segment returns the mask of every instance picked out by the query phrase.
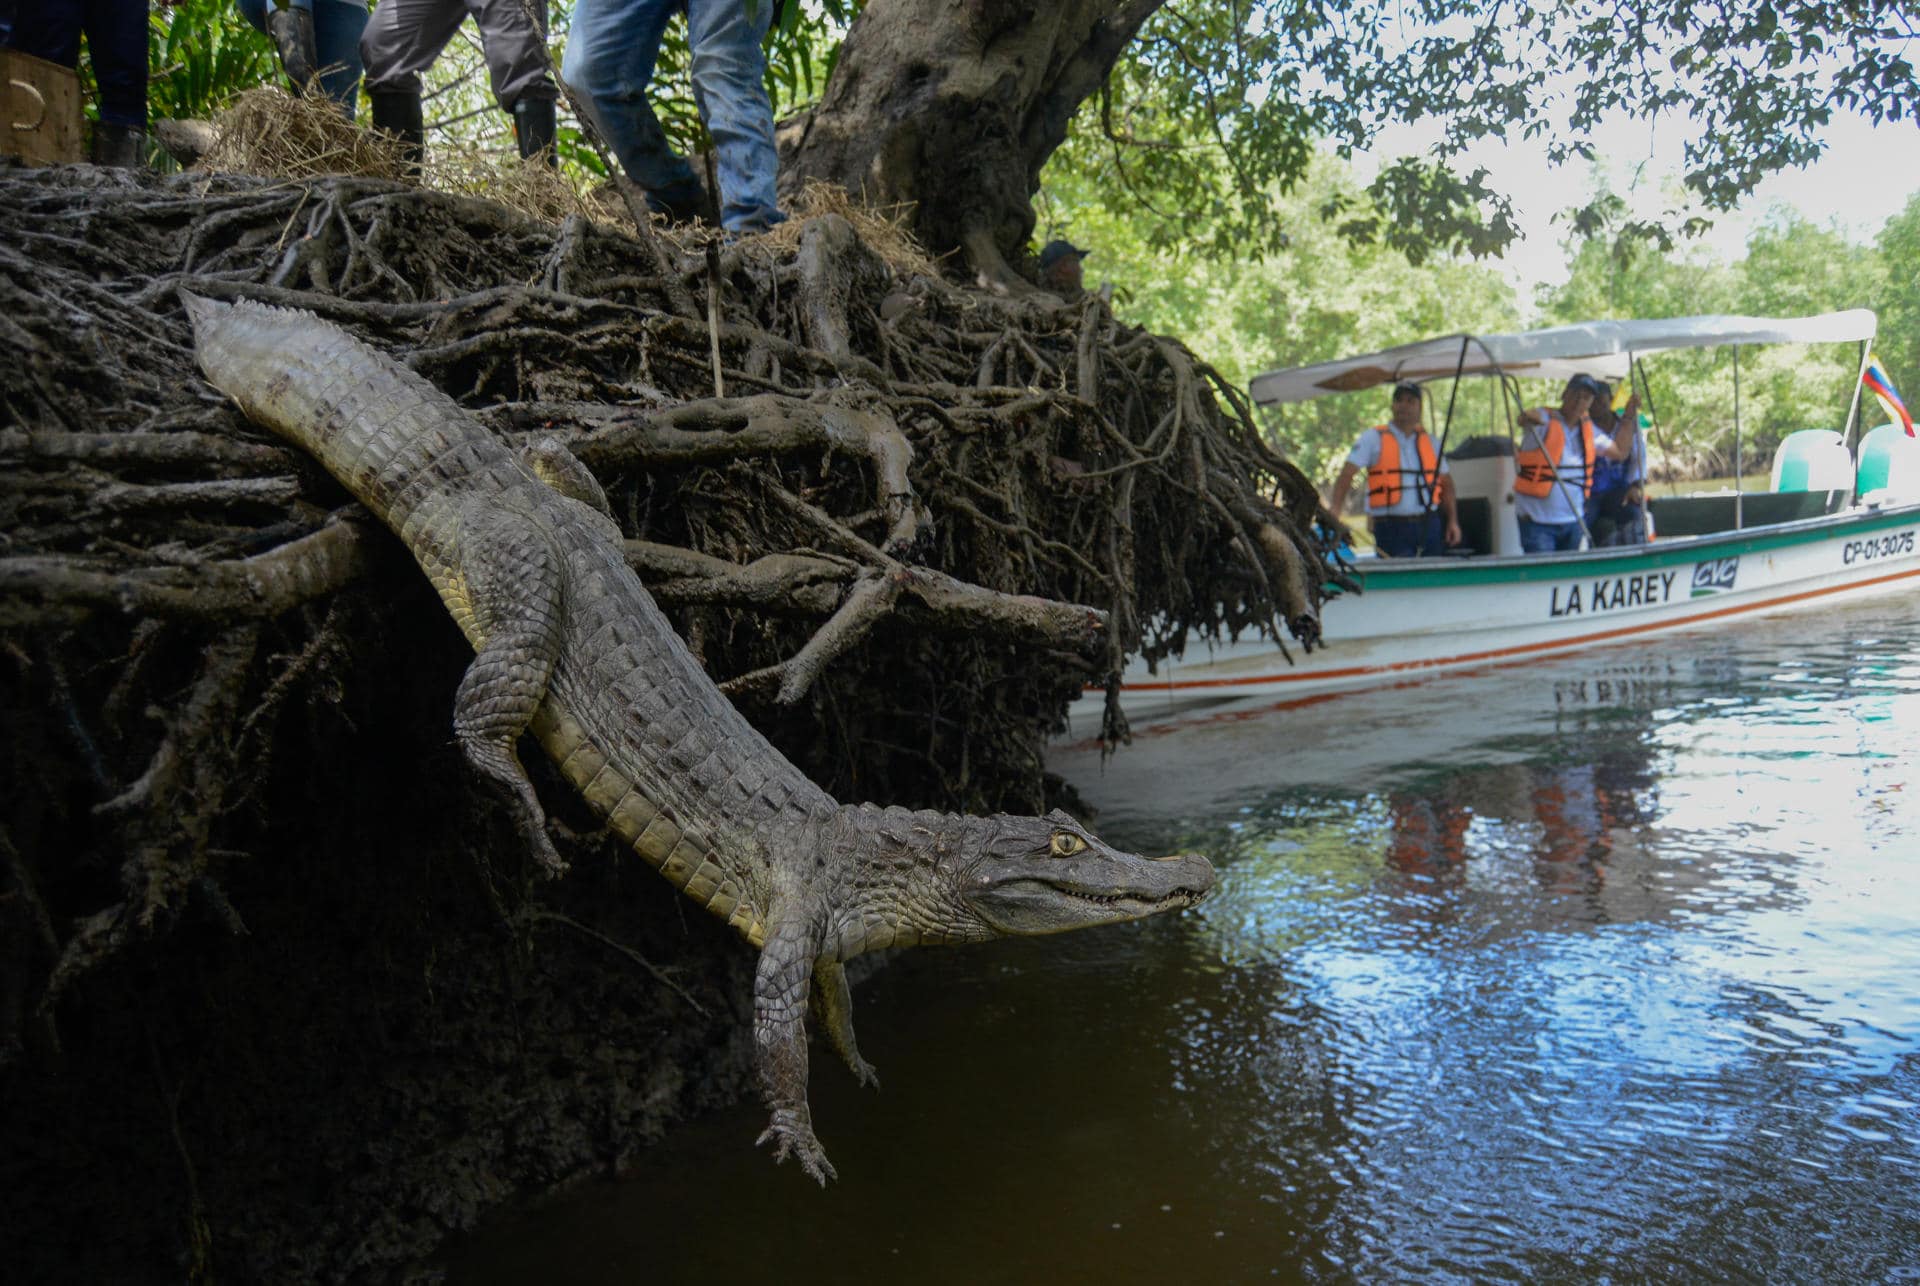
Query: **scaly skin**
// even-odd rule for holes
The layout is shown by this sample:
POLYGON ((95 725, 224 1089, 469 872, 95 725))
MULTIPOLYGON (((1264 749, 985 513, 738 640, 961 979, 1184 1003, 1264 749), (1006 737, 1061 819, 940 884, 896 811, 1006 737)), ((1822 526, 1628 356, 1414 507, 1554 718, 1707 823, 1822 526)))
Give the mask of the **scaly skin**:
POLYGON ((221 304, 184 293, 205 377, 254 419, 312 454, 406 542, 477 653, 455 696, 454 729, 468 760, 507 794, 527 841, 550 874, 563 871, 515 744, 529 730, 606 824, 675 886, 759 947, 754 1026, 758 1073, 773 1119, 762 1138, 823 1183, 834 1173, 812 1130, 807 1100, 806 1011, 863 1084, 878 1084, 855 1044, 844 961, 873 948, 1047 933, 1127 920, 1195 904, 1211 889, 1213 868, 1199 855, 1148 859, 1106 847, 1066 815, 974 817, 837 803, 775 750, 711 683, 622 558, 619 534, 595 479, 554 441, 517 456, 428 382, 310 314, 249 303, 221 304))

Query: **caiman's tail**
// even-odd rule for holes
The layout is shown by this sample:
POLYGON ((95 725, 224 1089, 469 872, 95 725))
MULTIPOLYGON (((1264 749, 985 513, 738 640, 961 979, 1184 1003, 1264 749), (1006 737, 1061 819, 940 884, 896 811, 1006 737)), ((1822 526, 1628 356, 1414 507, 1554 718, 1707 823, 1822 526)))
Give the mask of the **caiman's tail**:
POLYGON ((374 512, 396 527, 404 518, 390 507, 399 490, 459 444, 474 451, 507 453, 435 386, 313 314, 244 300, 226 303, 179 291, 192 323, 198 362, 208 381, 238 405, 247 417, 312 454, 374 512))

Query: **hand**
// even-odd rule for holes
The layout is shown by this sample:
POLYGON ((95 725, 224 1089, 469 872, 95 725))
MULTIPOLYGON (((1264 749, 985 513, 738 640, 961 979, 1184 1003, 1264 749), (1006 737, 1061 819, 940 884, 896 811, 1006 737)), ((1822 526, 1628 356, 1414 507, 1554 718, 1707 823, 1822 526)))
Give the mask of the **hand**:
POLYGON ((1454 547, 1459 545, 1463 538, 1460 526, 1456 519, 1448 519, 1445 524, 1444 537, 1444 542, 1447 547, 1454 547))

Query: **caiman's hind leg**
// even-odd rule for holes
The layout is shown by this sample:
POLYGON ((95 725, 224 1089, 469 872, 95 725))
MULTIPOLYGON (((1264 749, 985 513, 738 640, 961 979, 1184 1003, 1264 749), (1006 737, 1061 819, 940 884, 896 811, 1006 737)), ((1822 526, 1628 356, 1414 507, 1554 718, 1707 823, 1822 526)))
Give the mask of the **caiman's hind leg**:
POLYGON ((523 514, 475 503, 463 514, 460 530, 461 564, 471 608, 483 638, 455 696, 454 731, 469 762, 507 792, 524 838, 549 876, 563 874, 566 868, 547 833, 542 809, 515 746, 545 697, 547 683, 558 658, 564 612, 562 563, 543 524, 523 514))
POLYGON ((811 916, 776 912, 762 951, 755 978, 754 1033, 757 1069, 763 1094, 772 1112, 771 1122, 755 1143, 773 1143, 776 1163, 794 1154, 805 1172, 823 1186, 836 1175, 813 1131, 807 1094, 808 1064, 805 1022, 810 982, 818 940, 811 916))
POLYGON ((613 515, 603 488, 591 472, 554 436, 539 440, 524 449, 521 458, 535 477, 558 493, 581 502, 610 519, 613 515))
POLYGON ((844 966, 840 961, 820 960, 815 963, 809 1003, 816 1025, 853 1073, 859 1085, 879 1088, 877 1070, 858 1053, 852 1019, 852 1001, 844 966))

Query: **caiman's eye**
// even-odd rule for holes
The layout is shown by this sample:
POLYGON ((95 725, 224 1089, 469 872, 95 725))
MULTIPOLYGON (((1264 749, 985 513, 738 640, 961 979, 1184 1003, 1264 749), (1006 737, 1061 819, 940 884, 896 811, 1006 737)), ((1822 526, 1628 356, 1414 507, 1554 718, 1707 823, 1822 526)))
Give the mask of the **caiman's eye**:
POLYGON ((1053 855, 1065 857, 1074 855, 1087 847, 1087 842, 1078 835, 1065 831, 1055 831, 1051 836, 1050 850, 1053 855))

